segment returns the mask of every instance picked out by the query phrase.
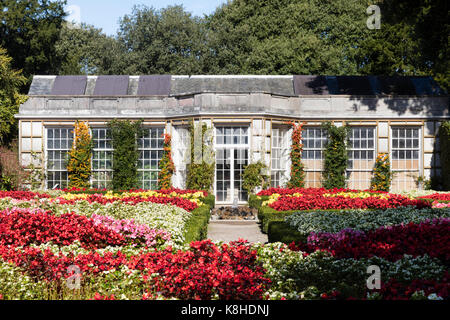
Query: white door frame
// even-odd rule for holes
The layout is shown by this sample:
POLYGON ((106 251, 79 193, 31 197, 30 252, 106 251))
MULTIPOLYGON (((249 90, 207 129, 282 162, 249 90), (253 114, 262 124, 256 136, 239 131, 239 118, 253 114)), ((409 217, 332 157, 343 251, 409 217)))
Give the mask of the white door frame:
MULTIPOLYGON (((215 156, 214 189, 214 194, 216 198, 216 203, 225 205, 233 204, 235 198, 234 185, 235 181, 234 168, 234 160, 235 162, 234 153, 235 150, 248 150, 247 157, 247 165, 250 161, 250 142, 250 126, 246 125, 235 125, 231 124, 229 125, 226 124, 214 126, 214 136, 213 134, 215 156), (232 191, 230 201, 217 201, 217 154, 218 150, 230 150, 230 188, 232 191), (230 128, 247 128, 247 144, 217 144, 216 131, 217 127, 230 128)), ((248 201, 238 201, 238 204, 246 204, 248 201)))

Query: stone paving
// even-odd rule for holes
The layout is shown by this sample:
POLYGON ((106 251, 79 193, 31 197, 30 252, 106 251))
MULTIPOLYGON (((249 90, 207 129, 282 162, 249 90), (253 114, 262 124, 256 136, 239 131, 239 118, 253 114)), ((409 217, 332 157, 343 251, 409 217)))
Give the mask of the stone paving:
POLYGON ((241 238, 247 240, 252 243, 259 242, 264 243, 268 242, 267 235, 262 233, 259 225, 258 221, 228 220, 220 220, 218 221, 210 221, 208 229, 208 238, 214 241, 225 241, 223 242, 235 241, 241 238))

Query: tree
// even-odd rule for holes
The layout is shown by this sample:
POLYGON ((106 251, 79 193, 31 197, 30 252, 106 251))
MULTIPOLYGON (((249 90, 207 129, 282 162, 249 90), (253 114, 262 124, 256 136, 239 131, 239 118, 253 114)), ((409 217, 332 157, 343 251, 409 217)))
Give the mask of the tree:
POLYGON ((13 116, 18 113, 20 104, 24 103, 26 101, 27 97, 19 93, 20 87, 26 82, 26 78, 22 75, 21 71, 12 70, 12 59, 6 54, 6 50, 0 47, 0 145, 9 145, 17 135, 17 121, 13 116))
POLYGON ((270 1, 248 0, 235 0, 220 7, 207 19, 209 54, 205 59, 206 67, 210 73, 244 74, 248 73, 257 74, 356 74, 358 67, 355 56, 359 43, 363 41, 370 32, 366 26, 366 15, 367 1, 359 0, 312 0, 308 1, 296 0, 274 0, 270 1))
POLYGON ((120 30, 117 37, 123 44, 128 52, 127 59, 129 67, 126 73, 133 74, 198 74, 203 72, 200 58, 206 49, 203 25, 200 18, 194 17, 180 6, 172 6, 159 10, 143 6, 134 6, 132 14, 123 17, 120 21, 120 30))
POLYGON ((56 52, 62 62, 59 74, 118 74, 123 74, 128 67, 126 64, 126 51, 122 44, 115 38, 105 35, 102 30, 83 23, 78 28, 67 22, 61 30, 60 39, 56 42, 55 47, 56 52))
POLYGON ((447 0, 385 0, 377 2, 381 10, 382 23, 380 30, 373 30, 361 44, 357 59, 360 66, 360 73, 365 74, 408 75, 426 75, 433 76, 444 89, 448 90, 450 86, 449 72, 450 68, 448 57, 450 53, 449 48, 450 20, 447 0))
POLYGON ((64 10, 65 1, 35 0, 0 0, 0 46, 4 47, 13 59, 13 68, 22 69, 25 77, 30 81, 32 75, 39 74, 57 74, 59 70, 60 62, 55 51, 55 44, 59 38, 60 31, 66 14, 64 10))

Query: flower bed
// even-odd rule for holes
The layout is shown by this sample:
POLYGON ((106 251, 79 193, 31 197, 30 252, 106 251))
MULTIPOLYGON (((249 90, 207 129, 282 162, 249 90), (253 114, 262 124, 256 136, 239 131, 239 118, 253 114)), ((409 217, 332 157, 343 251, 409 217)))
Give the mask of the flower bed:
MULTIPOLYGON (((338 199, 382 201, 392 206, 398 198, 399 208, 356 209, 291 212, 284 224, 302 236, 293 244, 251 244, 241 241, 226 244, 195 240, 205 238, 211 207, 199 204, 205 200, 206 193, 179 190, 155 191, 132 190, 119 193, 106 192, 94 193, 74 191, 70 194, 60 191, 42 196, 32 193, 7 193, 0 201, 0 294, 2 299, 263 299, 448 299, 450 290, 448 271, 449 259, 450 209, 403 207, 403 200, 388 193, 346 190, 303 189, 280 190, 280 197, 301 198, 305 195, 332 201, 338 199), (367 290, 367 269, 371 265, 378 265, 382 271, 382 290, 367 290), (81 273, 81 288, 74 290, 66 286, 66 280, 74 276, 77 267, 81 273), (174 198, 181 203, 188 202, 198 207, 190 211, 171 203, 174 198), (147 199, 163 199, 161 204, 147 199), (185 245, 186 239, 193 242, 185 245)), ((268 206, 262 206, 275 214, 284 217, 283 213, 268 206)), ((268 193, 262 201, 270 201, 268 193)))
POLYGON ((268 200, 262 203, 263 206, 268 206, 278 211, 301 210, 326 209, 375 209, 379 208, 384 209, 410 206, 414 206, 418 208, 428 207, 432 206, 427 201, 412 199, 401 195, 382 192, 362 191, 346 189, 338 189, 328 190, 320 188, 301 189, 303 188, 289 189, 272 188, 267 190, 261 191, 257 196, 269 196, 268 200))
POLYGON ((435 200, 441 202, 450 202, 450 193, 436 193, 432 194, 418 197, 420 199, 428 199, 435 200))
POLYGON ((438 259, 446 266, 450 266, 450 219, 446 218, 423 222, 418 224, 411 223, 387 227, 382 227, 378 229, 365 232, 357 230, 347 229, 341 231, 337 233, 310 233, 306 243, 301 243, 298 249, 307 252, 313 252, 317 250, 325 250, 329 252, 334 256, 338 258, 352 258, 357 259, 375 256, 383 258, 389 261, 395 261, 400 259, 406 254, 414 256, 425 254, 438 259))
POLYGON ((401 208, 381 210, 357 210, 325 211, 318 210, 307 212, 298 212, 286 217, 285 221, 287 225, 301 234, 304 241, 311 232, 319 232, 336 233, 346 229, 351 229, 361 231, 368 231, 377 229, 384 226, 391 226, 410 223, 419 223, 428 220, 439 218, 450 218, 450 209, 439 210, 432 208, 418 209, 410 207, 406 208, 401 208))

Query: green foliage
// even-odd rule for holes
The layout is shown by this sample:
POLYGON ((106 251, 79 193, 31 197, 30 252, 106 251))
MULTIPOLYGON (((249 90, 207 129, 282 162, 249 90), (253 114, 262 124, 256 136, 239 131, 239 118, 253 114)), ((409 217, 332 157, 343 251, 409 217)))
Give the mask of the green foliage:
POLYGON ((275 0, 271 1, 249 0, 236 0, 219 7, 207 20, 207 25, 210 57, 205 62, 208 72, 215 74, 357 74, 358 68, 355 56, 360 44, 372 32, 366 26, 367 1, 361 0, 350 1, 346 0, 327 1, 319 0, 275 0))
POLYGON ((447 122, 443 122, 439 128, 440 155, 441 167, 442 165, 441 175, 442 179, 441 179, 443 190, 450 191, 450 121, 445 121, 447 122))
POLYGON ((323 181, 322 186, 327 189, 340 188, 346 188, 346 173, 348 162, 348 157, 347 146, 348 142, 347 139, 350 128, 346 125, 339 127, 326 121, 322 126, 327 132, 328 136, 328 140, 324 150, 324 169, 322 173, 323 181))
POLYGON ((300 233, 291 227, 284 221, 270 221, 268 225, 268 243, 281 242, 287 244, 289 244, 293 242, 297 242, 305 240, 300 233))
POLYGON ((263 162, 259 161, 248 165, 244 167, 244 171, 242 177, 243 181, 242 185, 243 189, 247 191, 249 194, 255 192, 255 189, 258 187, 262 189, 266 189, 269 185, 269 181, 270 177, 263 172, 268 168, 263 162))
POLYGON ((0 146, 0 190, 18 190, 22 189, 22 185, 28 180, 29 174, 30 173, 26 172, 19 162, 18 147, 14 146, 10 149, 0 146))
POLYGON ((179 5, 166 7, 160 10, 141 5, 143 6, 134 6, 132 13, 120 19, 120 30, 117 37, 121 43, 130 54, 126 57, 129 67, 123 72, 142 74, 198 74, 203 72, 200 58, 206 50, 206 39, 202 19, 193 16, 179 5))
POLYGON ((215 196, 213 194, 209 194, 209 195, 203 198, 201 198, 201 201, 205 204, 209 206, 210 208, 211 209, 215 207, 215 196))
POLYGON ((303 125, 301 124, 298 125, 292 122, 293 129, 292 136, 292 143, 290 155, 291 163, 291 176, 287 186, 289 188, 300 188, 304 187, 305 181, 305 177, 304 166, 302 160, 302 153, 303 149, 302 138, 302 129, 303 125))
POLYGON ((69 153, 69 159, 67 168, 69 179, 69 188, 90 188, 91 166, 91 162, 93 143, 87 123, 76 121, 74 130, 75 136, 74 142, 69 153))
POLYGON ((125 70, 128 66, 125 57, 127 54, 122 44, 115 38, 104 34, 101 29, 98 29, 93 26, 82 23, 79 27, 74 27, 67 23, 61 30, 59 39, 55 45, 55 49, 62 62, 59 74, 64 75, 93 74, 123 74, 125 70))
POLYGON ((113 174, 112 185, 114 190, 123 190, 135 188, 137 185, 137 164, 139 157, 137 142, 137 137, 141 136, 142 130, 141 128, 142 120, 137 121, 121 120, 114 119, 108 123, 109 133, 112 140, 112 144, 114 149, 113 154, 113 174))
POLYGON ((158 173, 158 188, 160 189, 167 190, 172 188, 172 177, 175 170, 175 166, 173 162, 171 152, 172 154, 171 147, 171 136, 168 134, 164 134, 164 138, 163 155, 159 163, 159 167, 160 171, 158 173))
POLYGON ((380 29, 371 31, 361 43, 357 52, 357 60, 360 66, 361 74, 411 75, 426 75, 433 76, 444 89, 449 90, 450 86, 449 72, 450 68, 448 35, 450 31, 448 1, 444 0, 424 0, 420 1, 400 0, 380 0, 376 1, 380 8, 382 16, 380 29))
POLYGON ((19 110, 19 106, 26 101, 27 97, 19 93, 20 89, 25 83, 26 79, 20 71, 13 70, 11 65, 13 59, 6 54, 6 50, 0 47, 0 145, 9 145, 17 135, 17 120, 13 117, 19 110))
POLYGON ((365 231, 374 230, 384 226, 388 226, 412 223, 418 224, 427 220, 432 220, 438 218, 446 218, 450 217, 450 208, 427 208, 419 209, 411 207, 403 207, 401 208, 375 209, 367 210, 356 209, 338 210, 320 210, 300 211, 286 217, 285 222, 292 228, 301 234, 299 241, 304 241, 311 232, 316 232, 337 233, 345 229, 349 229, 365 231))
POLYGON ((55 51, 55 44, 59 38, 59 34, 63 24, 66 15, 64 8, 66 1, 37 0, 18 1, 16 0, 4 0, 0 2, 0 46, 4 47, 13 59, 13 67, 17 69, 22 69, 25 76, 30 80, 32 75, 39 74, 56 74, 58 73, 61 62, 55 51))
POLYGON ((373 169, 370 189, 376 191, 384 191, 389 192, 391 184, 393 177, 393 172, 391 172, 391 168, 389 159, 389 155, 384 153, 380 153, 376 159, 375 165, 373 169))
POLYGON ((269 224, 272 221, 284 221, 284 218, 291 215, 298 211, 277 211, 274 209, 267 206, 263 206, 258 209, 258 218, 261 223, 262 232, 267 233, 269 224))
POLYGON ((191 143, 190 156, 190 163, 187 164, 187 177, 186 179, 187 189, 196 190, 201 190, 212 191, 215 172, 215 163, 212 149, 208 146, 212 143, 211 139, 208 135, 208 129, 206 124, 202 124, 201 127, 194 125, 194 121, 192 120, 189 127, 191 143), (194 143, 196 134, 202 142, 200 146, 194 143), (211 161, 204 161, 209 160, 211 161))
POLYGON ((249 207, 259 209, 261 206, 263 201, 267 201, 269 198, 269 196, 258 196, 254 194, 250 194, 249 197, 248 203, 249 207))
POLYGON ((207 238, 208 224, 210 217, 210 213, 211 207, 208 205, 203 205, 193 210, 190 219, 186 222, 185 227, 185 231, 184 235, 186 244, 190 243, 194 241, 202 240, 207 238))

